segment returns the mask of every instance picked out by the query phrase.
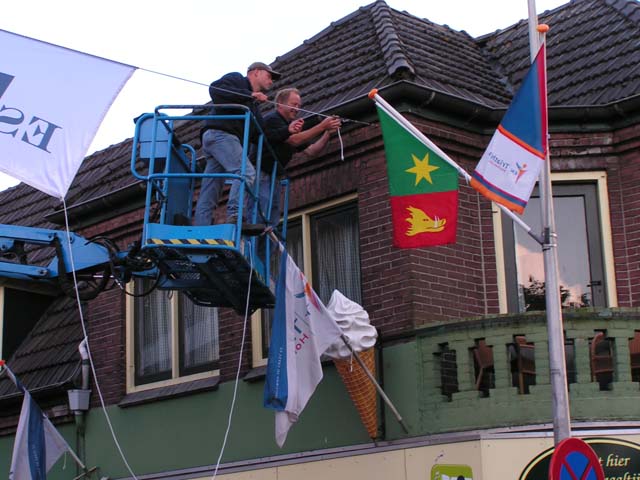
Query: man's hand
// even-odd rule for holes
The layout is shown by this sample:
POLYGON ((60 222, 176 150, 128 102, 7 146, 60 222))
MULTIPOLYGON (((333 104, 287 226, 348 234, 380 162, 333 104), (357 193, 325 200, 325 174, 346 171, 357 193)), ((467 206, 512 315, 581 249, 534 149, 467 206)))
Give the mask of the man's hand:
POLYGON ((304 120, 302 119, 296 119, 289 124, 288 130, 290 134, 294 134, 298 133, 302 130, 304 122, 304 120))
POLYGON ((253 98, 259 102, 266 102, 268 99, 267 95, 261 92, 253 92, 252 95, 253 98))
POLYGON ((321 128, 326 131, 334 131, 341 127, 341 121, 339 117, 326 117, 320 124, 321 128))

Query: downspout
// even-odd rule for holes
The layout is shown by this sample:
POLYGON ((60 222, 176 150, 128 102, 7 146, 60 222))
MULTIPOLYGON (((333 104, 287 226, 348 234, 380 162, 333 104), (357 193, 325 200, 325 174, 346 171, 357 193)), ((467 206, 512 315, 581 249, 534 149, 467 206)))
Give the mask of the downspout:
POLYGON ((89 356, 87 347, 86 338, 79 344, 79 350, 81 357, 81 365, 82 369, 81 373, 82 377, 82 390, 89 390, 90 372, 90 367, 89 356))
MULTIPOLYGON (((91 391, 89 388, 90 378, 90 364, 89 355, 85 338, 79 345, 78 348, 81 358, 81 390, 68 390, 70 408, 74 413, 76 428, 76 452, 81 461, 86 465, 85 440, 86 414, 89 408, 89 399, 91 391)), ((77 469, 77 475, 86 474, 78 464, 77 469)))

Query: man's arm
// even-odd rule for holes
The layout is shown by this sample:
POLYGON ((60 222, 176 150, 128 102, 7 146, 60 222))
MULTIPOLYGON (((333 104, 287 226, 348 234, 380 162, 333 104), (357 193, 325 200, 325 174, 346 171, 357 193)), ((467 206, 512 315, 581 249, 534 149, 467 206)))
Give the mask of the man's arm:
POLYGON ((319 155, 320 155, 327 145, 331 135, 331 131, 325 130, 320 138, 315 142, 307 147, 302 153, 311 160, 319 155))
MULTIPOLYGON (((307 143, 321 134, 327 133, 331 130, 335 130, 341 126, 341 122, 339 118, 335 117, 326 117, 324 120, 313 127, 290 135, 286 141, 292 146, 297 147, 307 143)), ((328 140, 328 135, 324 142, 324 146, 328 140)), ((317 141, 322 141, 322 138, 317 141)))

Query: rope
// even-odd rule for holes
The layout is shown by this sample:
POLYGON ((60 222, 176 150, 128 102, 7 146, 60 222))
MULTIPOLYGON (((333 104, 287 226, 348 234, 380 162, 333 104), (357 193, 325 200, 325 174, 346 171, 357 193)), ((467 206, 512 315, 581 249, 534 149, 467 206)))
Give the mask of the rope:
MULTIPOLYGON (((108 426, 117 449, 124 464, 131 475, 135 480, 139 480, 132 470, 126 458, 119 442, 117 438, 107 411, 99 383, 89 344, 89 341, 78 288, 76 273, 70 239, 70 232, 66 201, 62 198, 67 241, 69 250, 69 258, 71 265, 71 272, 76 294, 76 299, 78 307, 81 324, 90 365, 103 412, 108 426)), ((57 272, 61 275, 65 272, 57 272)))
MULTIPOLYGON (((299 112, 315 115, 322 117, 329 118, 336 116, 313 111, 304 109, 300 107, 294 107, 271 100, 267 100, 263 103, 271 104, 275 106, 281 106, 297 110, 299 112)), ((247 98, 253 99, 252 95, 248 95, 243 93, 214 86, 210 85, 209 87, 226 93, 229 93, 247 98)), ((350 123, 356 123, 368 126, 372 125, 371 123, 347 118, 340 117, 343 121, 350 123)))
MULTIPOLYGON (((138 67, 139 70, 177 80, 183 81, 197 85, 211 88, 228 93, 230 93, 248 98, 253 98, 253 96, 230 90, 208 84, 161 72, 149 69, 138 67)), ((295 109, 300 112, 327 117, 333 116, 300 108, 295 109)), ((357 120, 340 117, 340 118, 349 123, 357 123, 368 126, 372 125, 371 123, 357 120)), ((268 103, 277 106, 284 106, 290 108, 295 108, 270 100, 268 100, 263 103, 268 103)))
POLYGON ((235 404, 237 396, 237 392, 242 363, 243 353, 249 315, 250 295, 253 270, 253 260, 252 249, 249 247, 249 252, 250 266, 246 302, 242 337, 238 362, 231 405, 228 417, 227 427, 225 433, 222 446, 217 461, 212 478, 212 480, 215 480, 218 472, 219 468, 226 446, 231 426, 235 404))

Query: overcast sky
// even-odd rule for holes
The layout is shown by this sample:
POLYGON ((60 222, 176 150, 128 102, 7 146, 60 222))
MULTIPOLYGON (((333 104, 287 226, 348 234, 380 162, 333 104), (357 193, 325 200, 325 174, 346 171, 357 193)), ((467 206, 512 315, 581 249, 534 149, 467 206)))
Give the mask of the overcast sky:
MULTIPOLYGON (((105 3, 86 0, 25 0, 3 2, 0 29, 5 30, 134 66, 139 68, 125 86, 108 113, 88 153, 105 148, 134 135, 133 118, 161 104, 202 104, 209 101, 207 85, 229 71, 245 72, 248 65, 254 61, 270 63, 338 20, 370 2, 366 0, 326 0, 322 2, 307 2, 287 0, 179 0, 111 0, 105 3)), ((386 0, 389 6, 458 30, 465 30, 474 37, 503 28, 527 17, 527 0, 386 0)), ((536 0, 537 13, 565 4, 569 0, 536 0)), ((0 174, 0 190, 18 182, 0 174)))

